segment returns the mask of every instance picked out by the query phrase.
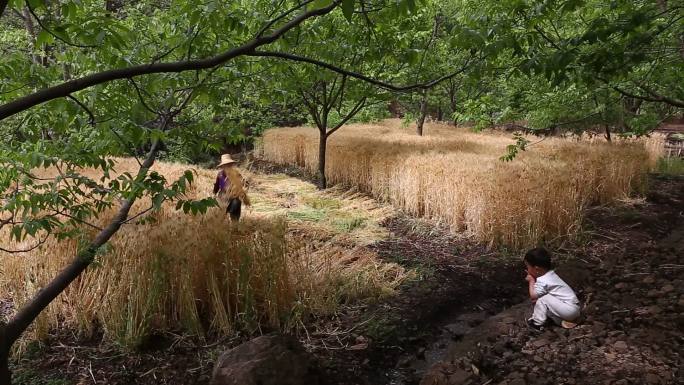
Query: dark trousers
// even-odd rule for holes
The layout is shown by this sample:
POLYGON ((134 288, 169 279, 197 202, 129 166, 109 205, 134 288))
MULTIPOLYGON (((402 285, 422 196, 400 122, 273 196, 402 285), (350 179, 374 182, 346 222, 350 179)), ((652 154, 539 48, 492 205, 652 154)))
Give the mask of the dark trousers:
POLYGON ((241 201, 237 198, 232 198, 229 202, 226 211, 226 213, 230 215, 231 220, 235 221, 239 221, 241 214, 241 201))

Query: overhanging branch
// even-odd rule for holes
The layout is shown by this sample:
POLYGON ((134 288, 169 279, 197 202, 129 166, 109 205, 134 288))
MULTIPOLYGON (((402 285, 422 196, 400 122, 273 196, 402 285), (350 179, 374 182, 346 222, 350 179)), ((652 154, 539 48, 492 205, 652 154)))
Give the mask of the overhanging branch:
POLYGON ((8 117, 38 105, 96 85, 116 80, 129 78, 146 74, 167 73, 175 73, 196 70, 209 69, 220 65, 236 57, 245 55, 264 45, 270 44, 292 29, 308 19, 329 13, 340 4, 341 0, 337 0, 326 7, 305 12, 289 21, 269 35, 261 36, 253 39, 240 46, 233 48, 215 56, 203 59, 160 63, 152 63, 104 71, 89 75, 54 86, 46 88, 0 106, 0 121, 8 117))
POLYGON ((611 85, 609 86, 619 93, 623 95, 631 98, 638 99, 651 102, 658 102, 668 104, 680 108, 684 108, 684 100, 680 100, 675 98, 668 97, 657 93, 651 89, 644 86, 639 86, 651 96, 636 94, 625 90, 617 86, 611 85))
POLYGON ((342 121, 337 124, 337 125, 327 132, 326 136, 330 136, 339 129, 358 113, 365 106, 366 97, 362 97, 357 103, 343 119, 342 121))
POLYGON ((381 88, 396 92, 411 92, 417 90, 427 90, 441 83, 458 75, 463 72, 469 67, 470 63, 468 63, 458 70, 428 82, 402 86, 395 85, 381 81, 360 73, 355 72, 318 60, 283 52, 259 51, 255 50, 247 53, 248 56, 269 57, 286 59, 292 61, 307 63, 322 67, 337 73, 358 79, 381 88))

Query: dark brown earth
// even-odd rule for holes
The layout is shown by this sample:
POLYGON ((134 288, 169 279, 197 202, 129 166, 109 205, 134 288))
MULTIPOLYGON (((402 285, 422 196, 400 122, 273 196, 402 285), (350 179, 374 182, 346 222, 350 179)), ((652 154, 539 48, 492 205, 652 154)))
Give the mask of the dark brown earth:
POLYGON ((582 247, 572 250, 573 258, 562 265, 558 272, 576 288, 584 305, 584 319, 576 329, 551 328, 540 334, 528 330, 522 321, 531 306, 522 304, 487 321, 460 342, 452 343, 443 361, 433 366, 420 385, 457 384, 669 384, 684 384, 682 368, 684 333, 684 218, 684 184, 682 180, 654 180, 652 190, 645 201, 619 207, 595 209, 587 220, 591 237, 582 247))
MULTIPOLYGON (((385 223, 392 233, 390 239, 372 246, 385 258, 419 270, 421 278, 401 288, 397 295, 375 304, 346 304, 335 317, 312 320, 298 337, 319 362, 330 385, 396 384, 444 384, 682 384, 681 356, 684 331, 684 179, 654 179, 647 199, 592 209, 587 218, 583 242, 554 249, 560 274, 575 287, 585 307, 585 320, 574 330, 552 329, 536 335, 521 325, 531 305, 525 302, 524 271, 518 255, 492 250, 454 236, 426 222, 402 216, 385 223)), ((33 346, 15 366, 20 384, 207 384, 215 359, 224 350, 250 338, 246 335, 223 341, 203 342, 172 335, 151 337, 145 351, 123 352, 115 346, 102 344, 99 337, 87 341, 60 330, 42 347, 33 346)), ((272 167, 259 164, 260 169, 272 167)))

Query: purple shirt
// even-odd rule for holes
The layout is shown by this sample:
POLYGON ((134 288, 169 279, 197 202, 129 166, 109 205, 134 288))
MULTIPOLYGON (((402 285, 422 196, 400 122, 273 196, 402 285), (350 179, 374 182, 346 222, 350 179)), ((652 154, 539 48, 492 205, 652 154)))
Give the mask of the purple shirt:
POLYGON ((230 186, 230 182, 228 178, 223 170, 221 170, 217 175, 213 190, 214 194, 216 194, 220 192, 225 192, 229 190, 230 186))

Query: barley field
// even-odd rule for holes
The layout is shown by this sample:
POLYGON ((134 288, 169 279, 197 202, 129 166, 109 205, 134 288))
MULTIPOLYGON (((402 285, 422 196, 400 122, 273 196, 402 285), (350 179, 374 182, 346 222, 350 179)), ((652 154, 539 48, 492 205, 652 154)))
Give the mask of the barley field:
MULTIPOLYGON (((404 127, 397 118, 374 124, 357 124, 344 127, 329 138, 325 172, 330 183, 354 187, 413 215, 429 218, 446 224, 456 231, 483 242, 520 249, 542 243, 552 243, 576 238, 580 231, 584 211, 588 206, 607 203, 644 190, 648 170, 656 164, 658 145, 632 141, 606 142, 597 139, 529 138, 533 144, 509 163, 498 160, 506 152, 506 146, 514 143, 510 134, 493 132, 475 133, 465 129, 435 123, 427 124, 424 137, 416 136, 414 126, 404 127)), ((298 165, 315 174, 317 167, 318 131, 307 127, 270 129, 265 132, 259 151, 260 156, 277 163, 298 165)))
MULTIPOLYGON (((242 170, 248 182, 253 206, 243 210, 243 219, 238 226, 230 225, 223 208, 214 208, 204 215, 187 215, 175 210, 174 203, 166 203, 150 223, 125 224, 98 256, 95 263, 60 295, 39 318, 25 340, 44 338, 57 328, 72 330, 86 337, 104 331, 105 338, 131 348, 142 344, 151 334, 168 332, 181 333, 201 338, 273 330, 292 330, 300 327, 309 317, 330 314, 343 304, 353 301, 370 300, 391 294, 396 287, 415 274, 395 264, 381 261, 364 246, 388 235, 378 223, 394 212, 391 207, 379 205, 366 197, 333 190, 320 193, 312 184, 281 175, 261 175, 242 170)), ((20 255, 0 255, 0 298, 15 309, 27 300, 73 258, 79 246, 79 240, 60 241, 51 239, 39 249, 20 255)), ((194 168, 196 175, 188 195, 195 198, 210 197, 216 170, 194 168)), ((191 166, 158 162, 153 168, 173 181, 191 166)), ((137 164, 129 159, 117 159, 116 172, 134 171, 137 164)), ((148 206, 149 202, 136 202, 132 215, 148 206)), ((9 235, 4 229, 0 236, 1 242, 8 242, 9 235)), ((101 216, 102 224, 112 213, 101 216)), ((14 242, 8 246, 23 246, 14 242)))

